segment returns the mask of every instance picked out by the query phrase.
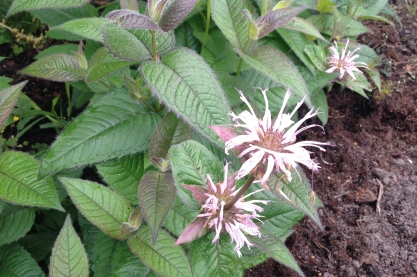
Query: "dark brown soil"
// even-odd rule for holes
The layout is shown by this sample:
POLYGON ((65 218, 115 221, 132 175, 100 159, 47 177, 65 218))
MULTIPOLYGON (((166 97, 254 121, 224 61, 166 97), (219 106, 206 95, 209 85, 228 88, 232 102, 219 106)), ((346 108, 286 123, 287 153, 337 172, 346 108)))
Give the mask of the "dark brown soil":
MULTIPOLYGON (((306 276, 344 276, 348 277, 361 276, 417 276, 417 93, 417 84, 415 78, 417 74, 417 16, 407 12, 404 1, 390 1, 401 18, 403 25, 401 30, 397 23, 395 28, 386 24, 371 22, 367 24, 372 32, 360 38, 361 42, 373 47, 381 56, 384 64, 382 68, 385 72, 382 92, 376 93, 368 100, 352 92, 333 90, 327 94, 330 110, 329 122, 325 127, 327 140, 333 143, 336 147, 329 147, 325 153, 318 158, 322 167, 321 171, 314 175, 314 190, 324 203, 324 207, 319 211, 325 230, 321 231, 313 222, 306 218, 296 226, 293 234, 286 243, 304 272, 306 276)), ((269 259, 269 261, 246 272, 245 277, 299 276, 297 274, 269 259)), ((308 133, 308 138, 323 141, 323 133, 312 131, 308 133)))

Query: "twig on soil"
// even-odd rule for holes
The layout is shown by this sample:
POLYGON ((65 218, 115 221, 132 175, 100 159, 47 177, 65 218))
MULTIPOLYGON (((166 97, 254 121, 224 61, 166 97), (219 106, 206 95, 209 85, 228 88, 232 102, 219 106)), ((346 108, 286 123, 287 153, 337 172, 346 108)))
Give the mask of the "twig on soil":
POLYGON ((330 163, 325 161, 322 156, 322 152, 320 152, 320 157, 322 161, 326 164, 330 165, 334 165, 337 163, 330 163))
POLYGON ((376 208, 378 212, 379 215, 381 215, 381 211, 380 204, 383 193, 383 187, 384 189, 382 182, 378 179, 376 179, 377 182, 379 186, 379 192, 377 200, 376 208))

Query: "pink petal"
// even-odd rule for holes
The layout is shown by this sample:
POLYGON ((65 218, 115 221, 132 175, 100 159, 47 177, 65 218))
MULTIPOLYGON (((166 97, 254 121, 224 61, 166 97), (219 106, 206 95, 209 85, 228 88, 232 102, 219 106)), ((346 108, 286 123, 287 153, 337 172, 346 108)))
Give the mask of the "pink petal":
POLYGON ((197 185, 189 185, 183 184, 183 188, 184 187, 192 192, 193 196, 194 197, 196 201, 198 201, 200 205, 206 201, 208 197, 207 198, 206 192, 207 194, 207 189, 201 186, 197 185))

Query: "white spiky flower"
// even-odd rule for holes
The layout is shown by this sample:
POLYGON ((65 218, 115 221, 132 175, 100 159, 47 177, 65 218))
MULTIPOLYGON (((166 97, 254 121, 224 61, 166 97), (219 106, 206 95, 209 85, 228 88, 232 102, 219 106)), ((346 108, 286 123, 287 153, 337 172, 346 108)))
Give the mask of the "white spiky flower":
POLYGON ((359 68, 365 68, 369 70, 369 68, 367 64, 363 62, 354 62, 355 59, 359 58, 359 55, 354 53, 360 49, 359 47, 352 51, 347 52, 347 48, 349 43, 349 39, 348 38, 345 48, 343 48, 341 56, 339 54, 336 40, 333 46, 332 44, 329 48, 331 55, 328 59, 328 63, 330 68, 325 71, 327 73, 340 72, 339 80, 343 80, 345 73, 348 73, 355 81, 356 79, 354 75, 353 72, 357 72, 363 74, 359 68))

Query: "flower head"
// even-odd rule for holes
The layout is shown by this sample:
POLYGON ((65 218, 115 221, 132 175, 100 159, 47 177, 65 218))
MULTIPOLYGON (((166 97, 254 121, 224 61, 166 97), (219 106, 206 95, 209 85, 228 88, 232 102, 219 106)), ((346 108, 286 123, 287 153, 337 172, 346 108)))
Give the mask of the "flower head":
POLYGON ((261 216, 256 212, 262 212, 263 210, 257 203, 267 204, 268 201, 256 200, 245 201, 245 198, 261 190, 259 190, 239 198, 231 208, 225 209, 226 204, 238 193, 239 189, 236 191, 236 184, 235 174, 227 178, 228 165, 226 163, 224 182, 214 184, 209 175, 207 177, 208 187, 204 188, 200 186, 188 185, 183 185, 192 192, 194 197, 201 205, 201 211, 194 222, 187 226, 176 242, 176 245, 189 242, 203 235, 202 229, 207 228, 215 231, 215 236, 211 243, 218 241, 222 232, 225 231, 230 235, 232 243, 236 243, 234 249, 241 258, 241 254, 240 249, 246 244, 249 249, 253 244, 247 238, 245 234, 261 236, 260 227, 255 224, 253 220, 258 220, 261 216))
POLYGON ((353 61, 359 57, 358 53, 355 55, 353 54, 361 48, 359 47, 352 51, 349 51, 346 53, 349 42, 348 39, 346 45, 342 52, 341 56, 339 54, 336 41, 335 40, 334 45, 330 46, 329 49, 332 55, 327 59, 329 59, 328 63, 330 68, 325 71, 327 73, 331 73, 335 71, 340 72, 339 79, 340 80, 344 79, 343 78, 346 71, 355 81, 356 79, 353 72, 363 73, 357 68, 361 67, 369 69, 367 64, 363 62, 355 62, 353 61))
POLYGON ((262 119, 258 119, 252 107, 240 90, 241 99, 248 107, 250 111, 244 111, 237 115, 231 113, 232 118, 236 123, 233 129, 222 126, 210 126, 225 142, 225 147, 226 153, 232 148, 244 162, 235 178, 239 179, 251 173, 259 177, 262 185, 265 185, 273 171, 282 172, 286 175, 287 180, 292 181, 290 169, 296 169, 297 164, 303 164, 313 171, 317 171, 319 167, 317 163, 310 157, 310 152, 303 147, 309 146, 316 147, 323 151, 326 151, 319 145, 329 145, 329 143, 325 143, 313 141, 306 141, 296 142, 296 138, 298 134, 307 129, 318 125, 314 124, 299 128, 306 120, 317 115, 318 111, 311 110, 300 120, 295 122, 291 119, 298 109, 303 104, 304 99, 298 103, 294 110, 289 114, 283 112, 291 94, 289 89, 285 95, 283 104, 279 113, 275 120, 272 120, 266 95, 266 90, 262 90, 265 102, 265 113, 262 119))

